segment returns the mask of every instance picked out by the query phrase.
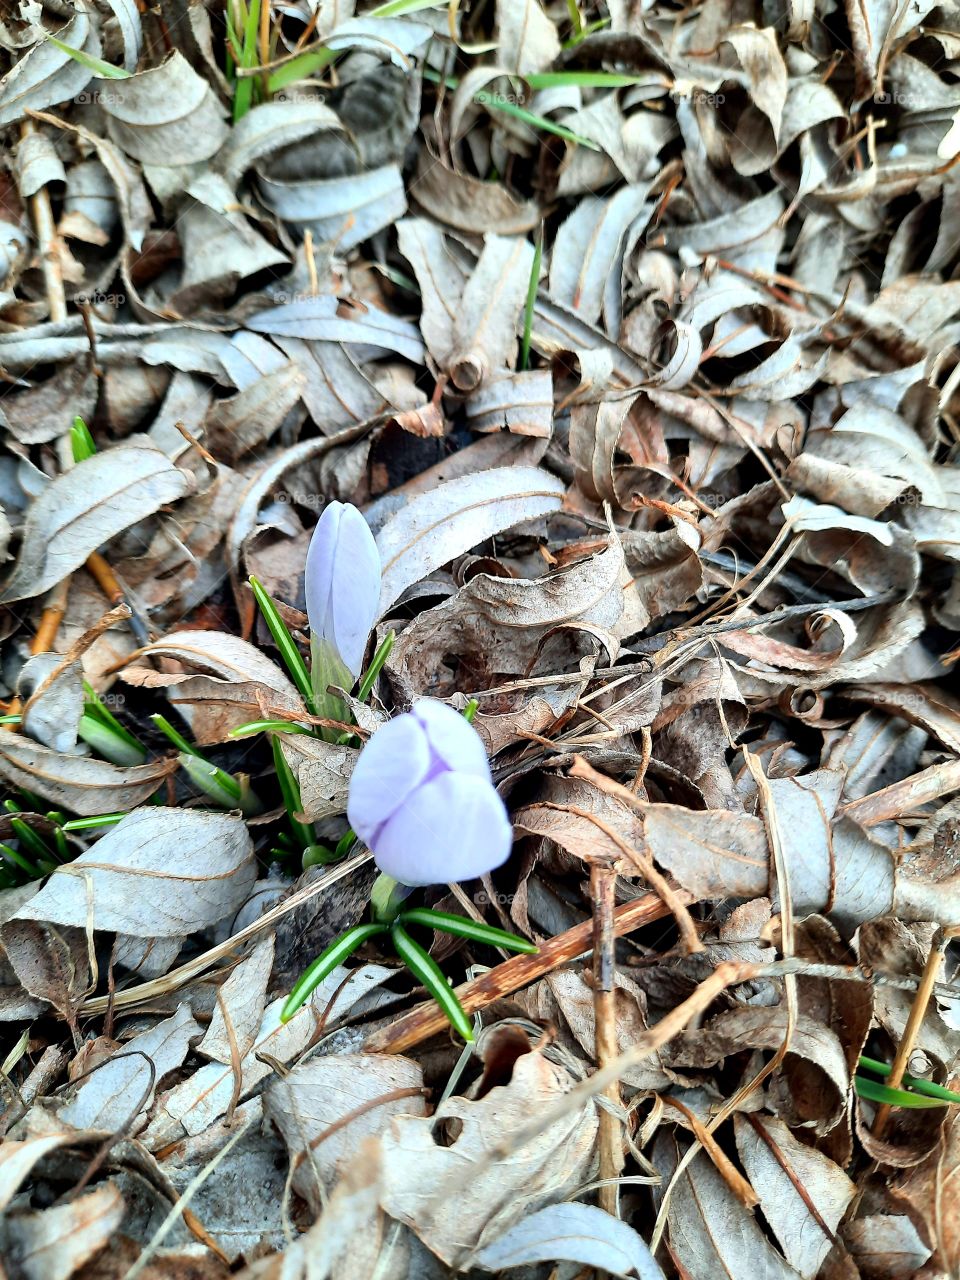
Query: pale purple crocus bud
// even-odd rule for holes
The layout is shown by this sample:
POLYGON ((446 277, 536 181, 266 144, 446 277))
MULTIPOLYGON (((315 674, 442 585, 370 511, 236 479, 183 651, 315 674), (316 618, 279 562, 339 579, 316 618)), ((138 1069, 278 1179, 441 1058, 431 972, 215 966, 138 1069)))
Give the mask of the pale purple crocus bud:
POLYGON ((369 846, 381 871, 406 886, 420 886, 461 881, 477 877, 503 864, 512 847, 512 829, 505 805, 493 785, 487 756, 479 735, 463 716, 439 701, 426 699, 416 702, 411 711, 389 721, 371 737, 358 758, 349 786, 348 817, 353 830, 369 846))
POLYGON ((355 506, 335 501, 325 507, 314 531, 308 550, 305 571, 305 588, 307 612, 313 640, 313 686, 319 698, 323 698, 330 683, 349 688, 361 672, 367 641, 378 613, 381 581, 380 557, 374 538, 366 521, 355 506))

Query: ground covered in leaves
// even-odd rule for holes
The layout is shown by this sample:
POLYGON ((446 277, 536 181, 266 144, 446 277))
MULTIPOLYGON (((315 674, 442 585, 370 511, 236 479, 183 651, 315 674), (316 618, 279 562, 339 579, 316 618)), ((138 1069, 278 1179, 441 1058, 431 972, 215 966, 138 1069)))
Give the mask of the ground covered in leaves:
POLYGON ((960 921, 960 705, 950 691, 960 628, 960 362, 960 14, 953 0, 462 1, 371 5, 329 0, 7 0, 0 17, 0 502, 2 685, 0 860, 0 1242, 10 1279, 440 1277, 455 1273, 895 1280, 960 1274, 960 1113, 931 1087, 956 1084, 960 1008, 951 931, 960 921), (479 1031, 468 1052, 388 950, 370 943, 285 1025, 278 1014, 292 982, 331 937, 364 917, 374 871, 367 851, 342 839, 355 745, 292 731, 229 736, 249 720, 312 724, 250 593, 258 577, 307 653, 302 570, 313 524, 332 498, 359 505, 376 535, 385 571, 374 644, 397 635, 369 701, 349 703, 361 740, 421 695, 479 707, 475 719, 515 828, 511 860, 484 881, 418 891, 417 900, 518 931, 540 947, 529 957, 438 936, 431 945, 479 1031), (341 858, 303 867, 302 832, 341 858))

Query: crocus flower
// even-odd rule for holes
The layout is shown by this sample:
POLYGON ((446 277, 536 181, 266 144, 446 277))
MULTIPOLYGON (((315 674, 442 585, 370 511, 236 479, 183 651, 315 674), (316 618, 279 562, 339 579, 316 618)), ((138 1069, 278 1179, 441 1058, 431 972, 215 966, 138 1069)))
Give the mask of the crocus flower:
POLYGON ((305 575, 306 605, 313 643, 313 683, 316 694, 322 699, 329 683, 349 687, 360 674, 368 638, 378 613, 381 579, 380 556, 370 528, 356 507, 335 501, 325 507, 312 536, 306 560, 305 575))
POLYGON ((392 719, 372 736, 360 754, 350 782, 347 815, 354 831, 370 847, 382 872, 406 886, 421 886, 472 879, 500 866, 511 853, 512 829, 505 807, 492 782, 489 764, 481 738, 467 720, 447 705, 426 698, 415 703, 411 711, 392 719))

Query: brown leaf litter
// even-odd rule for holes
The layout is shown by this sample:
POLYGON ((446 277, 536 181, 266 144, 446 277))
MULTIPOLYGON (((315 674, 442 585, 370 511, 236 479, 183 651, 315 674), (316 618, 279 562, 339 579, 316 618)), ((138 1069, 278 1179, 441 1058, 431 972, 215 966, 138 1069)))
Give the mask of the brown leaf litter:
MULTIPOLYGON (((960 1130, 956 1103, 920 1109, 870 1099, 856 1083, 861 1054, 892 1066, 886 1084, 959 1086, 960 708, 951 680, 960 649, 959 21, 951 4, 562 1, 376 5, 370 0, 11 0, 0 16, 0 564, 0 781, 0 1207, 0 1247, 10 1279, 442 1277, 462 1272, 858 1280, 957 1275, 960 1130), (317 514, 334 498, 362 508, 385 567, 375 642, 396 637, 369 704, 349 699, 361 742, 419 696, 478 703, 475 722, 515 828, 511 861, 483 881, 426 890, 425 903, 524 933, 539 949, 526 956, 436 935, 432 948, 480 1035, 463 1055, 440 1012, 374 942, 336 970, 287 1024, 279 1014, 292 980, 334 936, 364 917, 373 875, 368 852, 306 870, 283 843, 284 804, 267 736, 232 737, 249 720, 315 725, 257 613, 246 578, 257 575, 307 652, 302 566, 317 514), (259 812, 217 806, 191 783, 150 716, 160 713, 221 768, 250 780, 259 812), (92 694, 137 742, 110 760, 86 731, 92 694), (75 463, 69 432, 81 417, 97 451, 75 463)), ((356 745, 283 731, 280 748, 319 843, 339 842, 356 745)))

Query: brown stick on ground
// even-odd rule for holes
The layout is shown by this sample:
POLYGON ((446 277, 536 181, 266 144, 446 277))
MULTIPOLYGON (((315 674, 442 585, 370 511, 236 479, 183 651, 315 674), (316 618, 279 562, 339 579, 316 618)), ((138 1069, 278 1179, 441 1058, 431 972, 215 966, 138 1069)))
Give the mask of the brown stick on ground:
POLYGON ((935 765, 843 806, 840 811, 864 826, 871 826, 899 816, 960 789, 960 758, 935 765))
MULTIPOLYGON (((615 874, 611 867, 593 862, 590 875, 593 912, 593 962, 595 1029, 595 1056, 599 1069, 616 1059, 618 1052, 616 1008, 616 967, 614 917, 614 898, 615 874)), ((600 1186, 598 1192, 598 1204, 615 1218, 618 1213, 618 1178, 623 1166, 623 1142, 620 1117, 604 1107, 599 1110, 598 1150, 600 1186)), ((605 1092, 607 1098, 618 1109, 621 1104, 619 1082, 613 1081, 605 1092)))
MULTIPOLYGON (((513 993, 592 949, 593 921, 588 920, 543 943, 535 954, 514 956, 481 976, 456 988, 456 993, 467 1014, 483 1008, 495 1000, 513 993)), ((448 1027, 446 1017, 435 1002, 431 1001, 420 1005, 393 1023, 372 1034, 363 1045, 363 1052, 402 1053, 448 1027)), ((613 931, 618 938, 670 914, 658 895, 650 893, 616 908, 613 914, 613 931)), ((689 904, 696 899, 685 892, 682 899, 689 904)))
MULTIPOLYGON (((68 316, 56 226, 54 221, 49 193, 44 186, 29 199, 38 246, 38 253, 49 309, 49 320, 54 323, 63 323, 68 316)), ((35 132, 35 124, 30 118, 21 121, 21 138, 25 139, 35 132)))
MULTIPOLYGON (((38 628, 30 644, 31 655, 35 656, 49 652, 52 648, 66 610, 70 581, 68 577, 51 588, 47 595, 38 628)), ((24 705, 18 696, 11 700, 7 713, 14 715, 21 713, 24 705)), ((20 726, 16 724, 8 724, 3 728, 16 733, 20 726)))
MULTIPOLYGON (((900 1089, 916 1041, 926 1014, 946 948, 957 931, 953 929, 939 929, 933 939, 926 963, 889 1076, 884 1082, 888 1088, 900 1089)), ((886 1103, 880 1103, 877 1108, 873 1126, 873 1135, 882 1139, 888 1124, 892 1106, 886 1103)))

